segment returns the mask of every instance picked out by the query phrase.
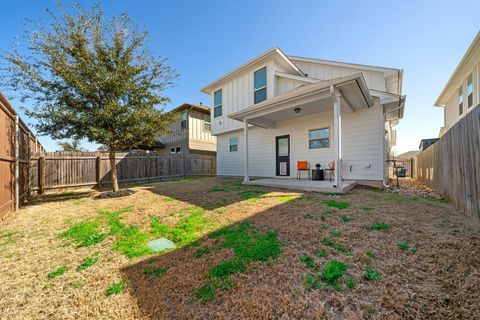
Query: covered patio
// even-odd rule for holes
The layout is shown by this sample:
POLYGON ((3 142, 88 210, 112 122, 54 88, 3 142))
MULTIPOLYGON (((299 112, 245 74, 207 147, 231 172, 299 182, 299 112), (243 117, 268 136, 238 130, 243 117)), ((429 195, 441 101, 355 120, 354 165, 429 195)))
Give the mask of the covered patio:
MULTIPOLYGON (((342 164, 342 113, 354 113, 361 109, 368 109, 374 105, 373 100, 362 74, 355 74, 349 76, 323 81, 303 85, 295 89, 229 115, 230 118, 243 122, 244 144, 244 183, 302 190, 332 193, 345 193, 356 185, 356 181, 343 181, 341 174, 342 164), (249 129, 253 126, 271 130, 279 122, 307 116, 313 116, 320 113, 333 110, 333 131, 331 136, 334 158, 329 160, 335 162, 334 175, 334 182, 289 179, 291 169, 285 174, 279 174, 278 165, 278 149, 276 155, 271 155, 277 157, 276 163, 277 168, 275 177, 250 181, 249 166, 249 129)), ((290 146, 289 149, 288 159, 284 166, 294 167, 297 163, 290 163, 290 146)))
POLYGON ((356 186, 357 182, 355 181, 343 181, 340 187, 335 187, 333 182, 327 180, 323 181, 315 181, 304 179, 301 180, 285 178, 264 178, 262 179, 252 180, 243 183, 245 184, 263 186, 286 189, 305 191, 309 191, 325 193, 338 194, 342 194, 347 192, 356 186))

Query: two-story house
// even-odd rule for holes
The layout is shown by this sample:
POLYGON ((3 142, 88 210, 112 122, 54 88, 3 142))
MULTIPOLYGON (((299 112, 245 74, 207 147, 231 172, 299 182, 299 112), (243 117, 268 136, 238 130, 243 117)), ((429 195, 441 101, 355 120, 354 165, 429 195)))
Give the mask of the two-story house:
POLYGON ((186 155, 194 153, 197 154, 216 154, 216 137, 211 134, 211 122, 210 109, 206 106, 185 103, 171 111, 179 114, 178 120, 170 123, 170 132, 167 136, 162 136, 157 143, 149 148, 160 154, 179 154, 186 155))
POLYGON ((462 118, 476 106, 480 104, 480 32, 478 32, 475 38, 453 73, 435 103, 435 106, 444 108, 444 125, 440 130, 439 137, 443 136, 445 132, 462 118))
POLYGON ((398 69, 323 60, 285 55, 279 48, 274 48, 233 70, 206 86, 202 91, 211 97, 212 134, 217 136, 217 176, 244 176, 244 181, 248 182, 250 176, 274 178, 297 177, 297 161, 308 161, 313 168, 318 162, 324 168, 335 163, 333 187, 341 187, 344 181, 353 181, 379 187, 383 186, 386 178, 386 158, 396 138, 396 132, 393 128, 403 116, 405 97, 401 95, 403 71, 398 69))

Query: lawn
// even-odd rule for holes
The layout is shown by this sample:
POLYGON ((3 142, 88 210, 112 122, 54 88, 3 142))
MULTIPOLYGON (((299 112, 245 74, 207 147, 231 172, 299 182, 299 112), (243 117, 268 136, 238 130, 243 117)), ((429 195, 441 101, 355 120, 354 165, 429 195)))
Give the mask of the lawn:
POLYGON ((335 319, 355 318, 396 319, 404 318, 472 319, 480 314, 480 232, 459 211, 441 201, 394 194, 376 190, 358 189, 340 197, 307 192, 297 192, 242 185, 239 180, 207 178, 129 185, 134 194, 122 198, 96 199, 97 191, 77 191, 49 196, 33 201, 0 223, 0 307, 2 319, 102 319, 250 318, 335 319), (165 236, 177 245, 177 249, 155 254, 145 244, 150 241, 165 236))

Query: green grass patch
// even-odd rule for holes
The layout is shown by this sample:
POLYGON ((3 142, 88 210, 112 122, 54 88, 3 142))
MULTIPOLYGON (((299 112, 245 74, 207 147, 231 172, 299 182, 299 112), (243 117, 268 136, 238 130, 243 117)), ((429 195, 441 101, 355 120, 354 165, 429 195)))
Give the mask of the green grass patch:
POLYGON ((353 219, 345 215, 341 215, 339 216, 340 220, 342 220, 344 222, 349 222, 353 219))
POLYGON ((195 257, 199 258, 200 257, 211 252, 211 249, 209 248, 202 248, 197 250, 196 249, 195 256, 195 257))
POLYGON ((176 201, 176 199, 169 197, 164 197, 162 200, 166 202, 171 202, 176 201))
POLYGON ((47 274, 47 278, 52 279, 58 277, 62 275, 66 272, 67 272, 69 268, 67 266, 63 266, 56 269, 56 270, 51 272, 47 274))
POLYGON ((341 210, 343 210, 348 208, 352 205, 348 202, 342 201, 328 200, 324 200, 323 203, 329 207, 335 208, 341 210))
POLYGON ((356 281, 353 279, 348 279, 345 281, 345 285, 348 287, 346 288, 353 289, 356 287, 356 281))
POLYGON ((342 235, 342 233, 337 231, 331 231, 330 234, 332 237, 341 237, 342 235))
POLYGON ((321 258, 323 258, 327 256, 329 254, 324 250, 316 250, 315 253, 315 255, 321 258))
POLYGON ((301 263, 310 268, 314 270, 318 269, 317 268, 317 266, 314 260, 311 256, 306 255, 304 256, 303 256, 299 259, 300 263, 301 263))
POLYGON ((0 231, 0 246, 3 246, 8 244, 15 243, 15 238, 18 234, 18 232, 16 231, 0 231))
POLYGON ((159 268, 150 267, 152 268, 147 268, 143 270, 143 274, 147 276, 150 276, 159 277, 169 270, 168 269, 163 267, 157 267, 159 268))
POLYGON ((160 219, 154 218, 151 219, 149 230, 142 230, 139 226, 131 225, 127 225, 121 221, 122 214, 131 211, 133 207, 129 207, 116 211, 112 211, 105 209, 100 210, 100 215, 95 219, 78 223, 72 226, 66 231, 60 234, 60 237, 67 238, 74 242, 78 247, 93 245, 99 243, 108 236, 114 237, 113 250, 131 258, 153 253, 153 251, 145 245, 150 241, 159 238, 164 237, 174 242, 178 248, 190 244, 199 238, 199 233, 212 224, 208 219, 204 218, 205 210, 192 206, 181 210, 179 213, 182 217, 174 226, 169 226, 161 223, 160 219), (109 228, 108 232, 101 231, 109 228))
POLYGON ((404 240, 402 241, 397 243, 397 247, 402 251, 406 251, 414 253, 418 250, 413 246, 410 246, 406 240, 404 240))
POLYGON ((377 258, 376 254, 370 251, 367 251, 366 253, 367 257, 373 260, 376 260, 377 258))
POLYGON ((298 196, 283 196, 278 198, 277 197, 278 201, 283 202, 288 202, 300 199, 302 197, 298 196))
POLYGON ((325 266, 321 275, 322 280, 334 288, 338 291, 341 289, 339 283, 338 284, 339 279, 343 276, 348 268, 345 264, 339 261, 334 259, 327 262, 325 266))
POLYGON ((370 228, 374 230, 382 231, 390 229, 390 225, 380 221, 375 221, 371 224, 370 228))
POLYGON ((366 264, 365 267, 364 278, 367 280, 375 280, 380 278, 381 276, 378 270, 374 269, 368 264, 366 264))
POLYGON ((229 191, 228 188, 227 188, 223 186, 215 186, 211 188, 206 192, 212 193, 221 192, 227 192, 229 191))
POLYGON ((246 200, 250 202, 257 202, 261 199, 259 197, 264 194, 265 194, 265 192, 258 190, 243 190, 237 193, 243 200, 246 200))
POLYGON ((76 193, 72 192, 64 192, 60 193, 60 196, 66 197, 68 196, 72 196, 76 193))
POLYGON ((60 237, 69 239, 73 242, 79 247, 84 247, 93 245, 101 242, 109 235, 102 232, 100 228, 101 222, 97 220, 91 221, 86 221, 75 224, 66 231, 60 234, 60 237))
POLYGON ((97 257, 91 258, 93 257, 87 257, 82 261, 80 265, 77 266, 76 271, 79 271, 84 270, 90 267, 96 263, 97 263, 98 259, 97 257))
POLYGON ((304 279, 304 285, 307 290, 315 290, 320 288, 321 286, 318 275, 308 274, 304 279))
POLYGON ((347 246, 344 245, 334 240, 327 238, 323 238, 322 240, 322 244, 329 247, 333 248, 338 251, 345 254, 350 255, 351 253, 347 246))
POLYGON ((282 245, 278 239, 277 234, 272 231, 266 233, 262 233, 248 222, 244 222, 236 226, 227 227, 213 232, 208 236, 211 238, 221 238, 221 242, 210 250, 229 249, 233 250, 235 256, 208 269, 207 275, 209 279, 205 285, 199 288, 193 289, 197 300, 204 301, 209 301, 215 297, 217 289, 227 290, 234 285, 230 278, 235 274, 247 272, 250 268, 251 263, 258 261, 267 261, 275 259, 281 254, 281 249, 282 245))
POLYGON ((108 296, 115 295, 120 293, 124 291, 126 287, 126 281, 122 280, 116 283, 115 283, 105 291, 105 295, 108 296))

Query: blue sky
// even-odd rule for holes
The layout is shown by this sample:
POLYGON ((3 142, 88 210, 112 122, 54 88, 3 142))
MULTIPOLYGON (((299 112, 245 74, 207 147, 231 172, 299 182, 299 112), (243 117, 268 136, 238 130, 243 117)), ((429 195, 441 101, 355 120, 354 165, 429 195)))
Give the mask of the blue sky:
MULTIPOLYGON (((203 86, 237 66, 275 46, 279 47, 288 54, 334 60, 399 68, 404 69, 404 92, 407 96, 405 116, 398 127, 397 153, 417 148, 421 138, 438 137, 439 128, 443 125, 443 111, 432 105, 479 29, 478 18, 480 2, 473 1, 260 1, 178 1, 117 0, 100 2, 107 15, 117 15, 126 11, 138 23, 149 31, 153 39, 151 47, 154 52, 169 59, 169 63, 181 74, 174 88, 169 89, 167 95, 173 100, 166 110, 185 102, 209 104, 209 98, 199 91, 203 86)), ((4 13, 0 22, 0 49, 8 49, 23 30, 22 18, 45 16, 45 8, 54 8, 53 2, 48 0, 0 0, 0 12, 4 13)), ((55 150, 56 144, 47 137, 39 137, 48 150, 55 150)), ((79 1, 87 7, 96 1, 79 1)), ((16 101, 11 101, 18 111, 20 104, 16 101)), ((84 143, 84 147, 95 148, 94 144, 84 143)), ((24 116, 25 122, 33 122, 24 116)))

